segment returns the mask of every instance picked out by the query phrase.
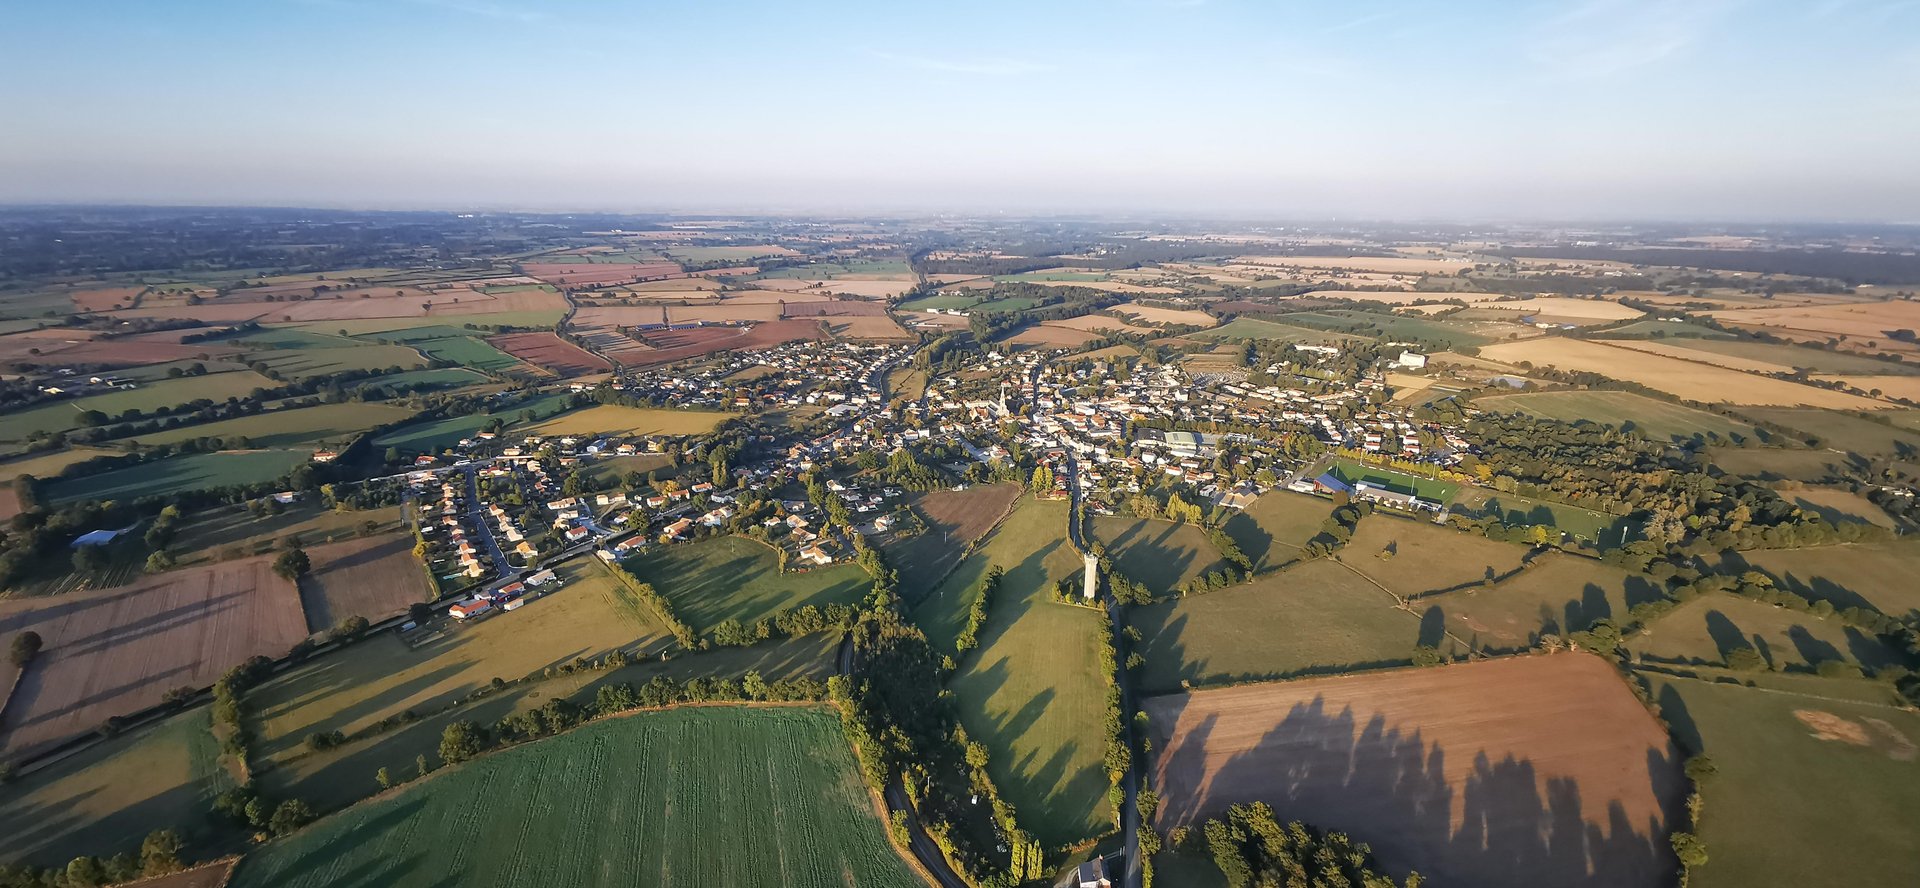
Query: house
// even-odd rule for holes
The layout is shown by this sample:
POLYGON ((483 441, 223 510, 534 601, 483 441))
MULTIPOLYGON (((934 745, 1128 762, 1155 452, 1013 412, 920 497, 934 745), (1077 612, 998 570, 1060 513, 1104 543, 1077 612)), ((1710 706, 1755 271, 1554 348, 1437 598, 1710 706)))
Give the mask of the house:
POLYGON ((831 564, 834 560, 832 555, 818 545, 814 545, 803 550, 800 554, 801 560, 812 564, 821 565, 831 564))
POLYGON ((1055 888, 1111 888, 1112 882, 1107 874, 1104 858, 1095 858, 1077 866, 1057 883, 1055 888))
POLYGON ((590 531, 583 527, 574 527, 565 531, 565 537, 570 542, 577 542, 582 540, 590 535, 590 531))
POLYGON ((320 463, 330 463, 337 459, 338 455, 336 452, 329 450, 319 450, 314 453, 311 458, 313 462, 320 463))
POLYGON ((512 611, 522 607, 525 603, 525 599, 517 597, 506 602, 502 609, 505 611, 512 611))
POLYGON ((450 608, 449 612, 455 619, 464 620, 480 615, 492 610, 493 606, 491 602, 476 599, 457 603, 450 608))
POLYGON ((537 572, 531 575, 526 578, 526 584, 532 586, 537 587, 556 580, 557 576, 553 570, 548 569, 537 572))
POLYGON ((674 522, 663 529, 664 535, 669 538, 676 539, 682 537, 693 525, 693 520, 683 517, 674 522))

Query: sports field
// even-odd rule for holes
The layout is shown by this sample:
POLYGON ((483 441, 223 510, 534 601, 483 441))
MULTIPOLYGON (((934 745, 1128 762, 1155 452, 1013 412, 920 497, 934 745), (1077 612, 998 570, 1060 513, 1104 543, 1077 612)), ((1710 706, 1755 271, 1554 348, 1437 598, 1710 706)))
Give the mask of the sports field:
POLYGON ((42 491, 47 500, 57 503, 83 499, 131 500, 149 496, 165 496, 192 490, 267 482, 281 477, 312 458, 308 450, 250 450, 188 454, 52 483, 42 491))
POLYGON ((1451 512, 1478 518, 1491 518, 1511 527, 1546 525, 1567 533, 1579 540, 1606 548, 1616 547, 1635 536, 1639 523, 1627 518, 1569 505, 1496 492, 1483 488, 1464 488, 1451 505, 1451 512))
POLYGON ((347 402, 271 412, 136 435, 122 440, 152 446, 205 438, 217 438, 227 442, 245 437, 250 447, 279 449, 328 445, 344 445, 365 432, 368 427, 405 420, 413 412, 401 406, 363 402, 347 402))
POLYGON ((1700 833, 1709 850, 1709 863, 1690 874, 1692 888, 1743 888, 1755 885, 1906 885, 1912 881, 1914 860, 1920 860, 1920 832, 1910 827, 1920 815, 1920 780, 1914 780, 1920 716, 1888 706, 1774 693, 1738 686, 1654 675, 1654 697, 1681 743, 1710 755, 1717 769, 1703 790, 1705 809, 1700 833))
POLYGON ((1167 594, 1190 579, 1227 566, 1202 529, 1193 525, 1160 520, 1116 517, 1098 517, 1094 519, 1093 538, 1104 545, 1116 568, 1125 576, 1146 586, 1157 594, 1167 594))
POLYGON ((1446 502, 1460 490, 1460 484, 1452 481, 1425 478, 1389 469, 1365 465, 1349 459, 1337 458, 1331 461, 1328 471, 1349 485, 1362 483, 1400 493, 1408 493, 1430 501, 1446 502))
POLYGON ((1149 773, 1162 801, 1156 823, 1163 831, 1217 814, 1232 804, 1260 801, 1272 805, 1282 822, 1298 818, 1368 843, 1382 864, 1397 877, 1416 869, 1433 883, 1501 888, 1546 884, 1646 888, 1669 885, 1677 865, 1668 846, 1667 824, 1679 814, 1686 789, 1678 756, 1663 730, 1606 661, 1584 654, 1562 654, 1236 687, 1146 700, 1157 752, 1149 773))
POLYGON ((697 542, 661 546, 625 561, 626 568, 642 581, 651 584, 672 603, 677 616, 701 633, 730 618, 746 625, 779 612, 808 605, 823 606, 831 603, 856 604, 872 585, 870 576, 850 562, 802 571, 796 558, 785 574, 780 573, 774 551, 760 543, 730 535, 697 542))
POLYGON ((436 888, 447 885, 540 886, 686 885, 921 886, 920 876, 893 850, 833 712, 811 707, 687 707, 613 718, 480 759, 384 798, 359 806, 249 855, 235 875, 234 888, 316 888, 354 883, 401 888, 436 888))
POLYGON ((1654 440, 1683 440, 1699 435, 1713 435, 1736 440, 1751 437, 1754 433, 1750 425, 1720 415, 1627 392, 1605 391, 1554 391, 1522 394, 1475 397, 1473 405, 1487 410, 1522 413, 1534 417, 1570 422, 1589 421, 1635 430, 1654 440))

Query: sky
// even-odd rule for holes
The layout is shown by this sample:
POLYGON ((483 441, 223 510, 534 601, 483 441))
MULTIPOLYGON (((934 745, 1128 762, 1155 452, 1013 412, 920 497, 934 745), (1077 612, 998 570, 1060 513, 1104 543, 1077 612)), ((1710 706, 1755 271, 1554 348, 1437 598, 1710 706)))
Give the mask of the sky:
POLYGON ((1040 0, 937 3, 681 0, 15 0, 0 4, 0 203, 181 203, 393 208, 842 213, 952 212, 1162 214, 1272 219, 1920 221, 1920 0, 1568 0, 1564 2, 1207 0, 1040 0))

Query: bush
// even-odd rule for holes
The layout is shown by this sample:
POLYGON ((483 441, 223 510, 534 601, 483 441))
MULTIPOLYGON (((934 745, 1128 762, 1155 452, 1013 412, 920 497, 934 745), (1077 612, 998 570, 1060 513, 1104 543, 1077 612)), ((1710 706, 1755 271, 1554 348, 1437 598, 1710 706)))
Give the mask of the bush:
POLYGON ((23 668, 35 658, 42 648, 43 640, 39 634, 31 630, 27 630, 16 635, 11 643, 10 658, 15 666, 23 668))

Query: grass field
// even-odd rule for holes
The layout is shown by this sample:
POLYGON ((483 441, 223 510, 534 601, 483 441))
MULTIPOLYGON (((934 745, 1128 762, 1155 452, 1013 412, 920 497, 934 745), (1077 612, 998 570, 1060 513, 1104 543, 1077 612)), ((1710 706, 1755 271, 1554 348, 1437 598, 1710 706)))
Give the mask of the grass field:
POLYGON ((1338 342, 1365 338, 1360 336, 1280 323, 1260 319, 1243 317, 1234 319, 1223 326, 1193 334, 1197 338, 1213 338, 1235 340, 1257 339, 1298 343, 1338 342))
POLYGON ((1116 568, 1125 576, 1146 586, 1157 594, 1167 594, 1188 580, 1226 565, 1201 528, 1188 524, 1157 520, 1116 517, 1095 517, 1092 538, 1105 545, 1116 568))
POLYGON ((243 505, 225 506, 200 510, 187 517, 180 527, 173 546, 180 550, 179 563, 186 564, 225 557, 229 550, 236 550, 243 555, 264 554, 289 537, 295 537, 306 547, 358 537, 366 521, 375 522, 377 533, 402 529, 400 511, 398 506, 362 511, 344 512, 321 508, 316 500, 309 498, 286 507, 277 514, 257 516, 243 505))
POLYGON ((53 432, 76 428, 80 425, 78 415, 86 410, 98 410, 112 418, 131 408, 148 412, 160 407, 172 407, 203 399, 222 401, 247 394, 256 388, 277 386, 272 380, 250 370, 158 381, 137 388, 47 404, 8 414, 0 422, 0 440, 25 440, 37 432, 53 432))
POLYGON ((1816 373, 1857 374, 1909 374, 1920 372, 1920 367, 1910 363, 1879 360, 1861 355, 1803 346, 1721 338, 1669 338, 1662 341, 1670 345, 1706 353, 1697 359, 1711 361, 1715 355, 1775 364, 1791 368, 1804 368, 1816 373))
POLYGON ((356 344, 343 347, 308 347, 262 351, 248 356, 250 361, 259 361, 286 378, 297 379, 352 370, 380 370, 397 367, 402 370, 423 368, 426 362, 417 351, 405 346, 381 344, 356 344))
POLYGON ((709 432, 732 415, 724 412, 626 407, 611 405, 600 405, 566 413, 526 429, 529 434, 565 435, 611 434, 616 435, 697 435, 709 432))
POLYGON ((974 485, 963 491, 939 490, 913 496, 909 503, 927 524, 926 532, 904 540, 883 544, 883 550, 891 566, 898 571, 903 599, 911 606, 927 598, 939 583, 960 560, 966 546, 987 532, 1023 493, 1019 484, 974 485))
POLYGON ((1714 447, 1707 450, 1711 463, 1725 472, 1761 480, 1793 480, 1813 482, 1845 478, 1851 465, 1864 462, 1849 454, 1825 450, 1714 447))
POLYGON ((1337 458, 1331 461, 1328 470, 1341 480, 1351 484, 1365 483, 1371 486, 1401 493, 1409 493, 1430 501, 1447 502, 1460 490, 1461 485, 1452 481, 1424 478, 1389 469, 1365 465, 1349 459, 1337 458))
POLYGON ((1358 324, 1375 337, 1438 343, 1447 348, 1481 345, 1492 341, 1494 337, 1468 329, 1466 325, 1447 321, 1372 312, 1331 309, 1326 311, 1288 313, 1280 316, 1284 322, 1310 328, 1346 329, 1358 324))
POLYGON ((236 439, 246 437, 250 447, 277 449, 346 444, 372 426, 400 421, 412 416, 412 411, 399 406, 367 402, 344 402, 297 409, 276 411, 132 436, 124 441, 152 446, 204 438, 236 439))
POLYGON ((1250 583, 1131 610, 1128 619, 1144 636, 1137 648, 1146 660, 1136 679, 1142 693, 1164 693, 1181 689, 1183 681, 1197 684, 1277 678, 1409 663, 1418 644, 1445 645, 1441 625, 1395 607, 1394 599, 1338 563, 1322 559, 1264 575, 1250 583))
POLYGON ((1709 863, 1690 874, 1692 888, 1732 888, 1756 885, 1904 885, 1912 882, 1914 860, 1920 860, 1920 833, 1910 826, 1920 815, 1920 780, 1914 780, 1914 743, 1920 740, 1920 716, 1883 706, 1778 694, 1732 685, 1654 676, 1654 696, 1681 743, 1710 755, 1718 770, 1704 788, 1705 809, 1700 834, 1710 850, 1709 863))
POLYGON ((266 482, 279 478, 310 459, 309 451, 255 450, 189 454, 81 477, 58 481, 47 486, 44 495, 51 502, 65 502, 80 499, 103 499, 130 500, 147 496, 161 496, 212 487, 266 482))
POLYGON ((1428 625, 1440 625, 1478 650, 1491 653, 1512 652, 1532 648, 1547 632, 1566 639, 1569 633, 1586 629, 1599 618, 1624 622, 1631 606, 1664 598, 1658 584, 1649 579, 1584 557, 1545 553, 1523 571, 1489 588, 1472 587, 1421 598, 1414 605, 1428 625))
POLYGON ((1491 491, 1483 488, 1465 488, 1451 505, 1451 512, 1479 518, 1491 518, 1509 526, 1550 525, 1580 540, 1606 548, 1617 547, 1633 536, 1637 521, 1580 507, 1491 491))
POLYGON ((1743 411, 1754 417, 1814 435, 1818 438, 1817 448, 1831 448, 1850 451, 1866 455, 1883 455, 1911 459, 1920 456, 1920 433, 1833 411, 1802 409, 1756 409, 1743 411))
POLYGON ((179 829, 189 842, 205 843, 215 831, 206 816, 214 796, 236 784, 230 772, 219 763, 220 748, 211 731, 210 711, 202 707, 136 730, 14 779, 0 800, 0 857, 9 863, 61 867, 76 856, 137 852, 146 834, 164 824, 179 829))
POLYGON ((1782 498, 1802 509, 1819 515, 1830 523, 1852 522, 1873 524, 1890 528, 1895 527, 1897 523, 1889 513, 1863 496, 1846 489, 1832 488, 1803 488, 1779 492, 1782 498))
POLYGON ((1684 440, 1699 436, 1717 436, 1736 441, 1754 436, 1754 429, 1747 424, 1715 414, 1627 392, 1605 391, 1553 391, 1548 392, 1480 397, 1474 399, 1475 406, 1494 411, 1522 413, 1533 417, 1569 422, 1590 421, 1632 430, 1654 440, 1684 440))
POLYGON ((1811 598, 1831 601, 1836 607, 1869 606, 1889 615, 1902 618, 1920 614, 1920 589, 1911 580, 1920 570, 1920 543, 1904 541, 1870 544, 1849 544, 1798 549, 1760 550, 1723 557, 1718 567, 1723 570, 1759 569, 1772 577, 1779 586, 1811 598))
POLYGON ((914 871, 893 849, 833 713, 821 708, 692 707, 606 719, 550 739, 498 753, 334 817, 248 856, 236 874, 234 888, 336 886, 351 882, 408 888, 461 884, 501 886, 688 885, 922 885, 914 871))
POLYGON ((728 618, 749 625, 763 617, 806 605, 854 604, 869 590, 872 580, 851 562, 799 572, 797 562, 785 574, 779 573, 775 553, 765 545, 735 536, 725 536, 698 542, 663 546, 626 560, 625 565, 637 578, 649 583, 670 600, 678 617, 703 633, 728 618))
POLYGON ((360 616, 374 623, 406 612, 410 605, 431 600, 436 595, 419 560, 413 556, 414 538, 411 533, 390 533, 328 547, 325 558, 316 560, 310 573, 302 577, 299 584, 302 602, 311 631, 325 631, 349 617, 360 616))
POLYGON ((459 368, 434 369, 407 371, 396 374, 390 374, 371 380, 368 384, 396 387, 406 386, 410 388, 424 386, 431 390, 453 389, 487 381, 486 377, 470 370, 459 368))
POLYGON ((1494 541, 1418 519, 1409 520, 1377 513, 1363 520, 1340 556, 1341 560, 1404 598, 1478 583, 1516 570, 1527 550, 1523 545, 1494 541))
POLYGON ((1714 594, 1689 601, 1630 639, 1628 647, 1646 661, 1694 665, 1723 665, 1727 651, 1743 646, 1757 649, 1774 671, 1807 673, 1820 663, 1835 660, 1872 670, 1891 664, 1905 665, 1905 658, 1876 637, 1844 624, 1837 618, 1821 618, 1726 594, 1714 594))
POLYGON ((487 372, 500 372, 526 368, 518 359, 478 339, 465 337, 448 337, 413 341, 408 344, 425 354, 429 358, 439 360, 487 372))
POLYGON ((406 452, 437 452, 477 433, 496 418, 509 424, 516 423, 524 412, 531 411, 539 418, 550 417, 568 408, 572 399, 570 393, 561 392, 542 395, 498 408, 497 412, 468 414, 416 423, 393 430, 373 441, 376 448, 397 447, 406 452))
POLYGON ((14 478, 22 474, 30 474, 39 479, 50 478, 70 466, 101 456, 121 456, 121 451, 86 447, 70 447, 66 449, 41 453, 0 462, 0 481, 11 484, 14 478))

